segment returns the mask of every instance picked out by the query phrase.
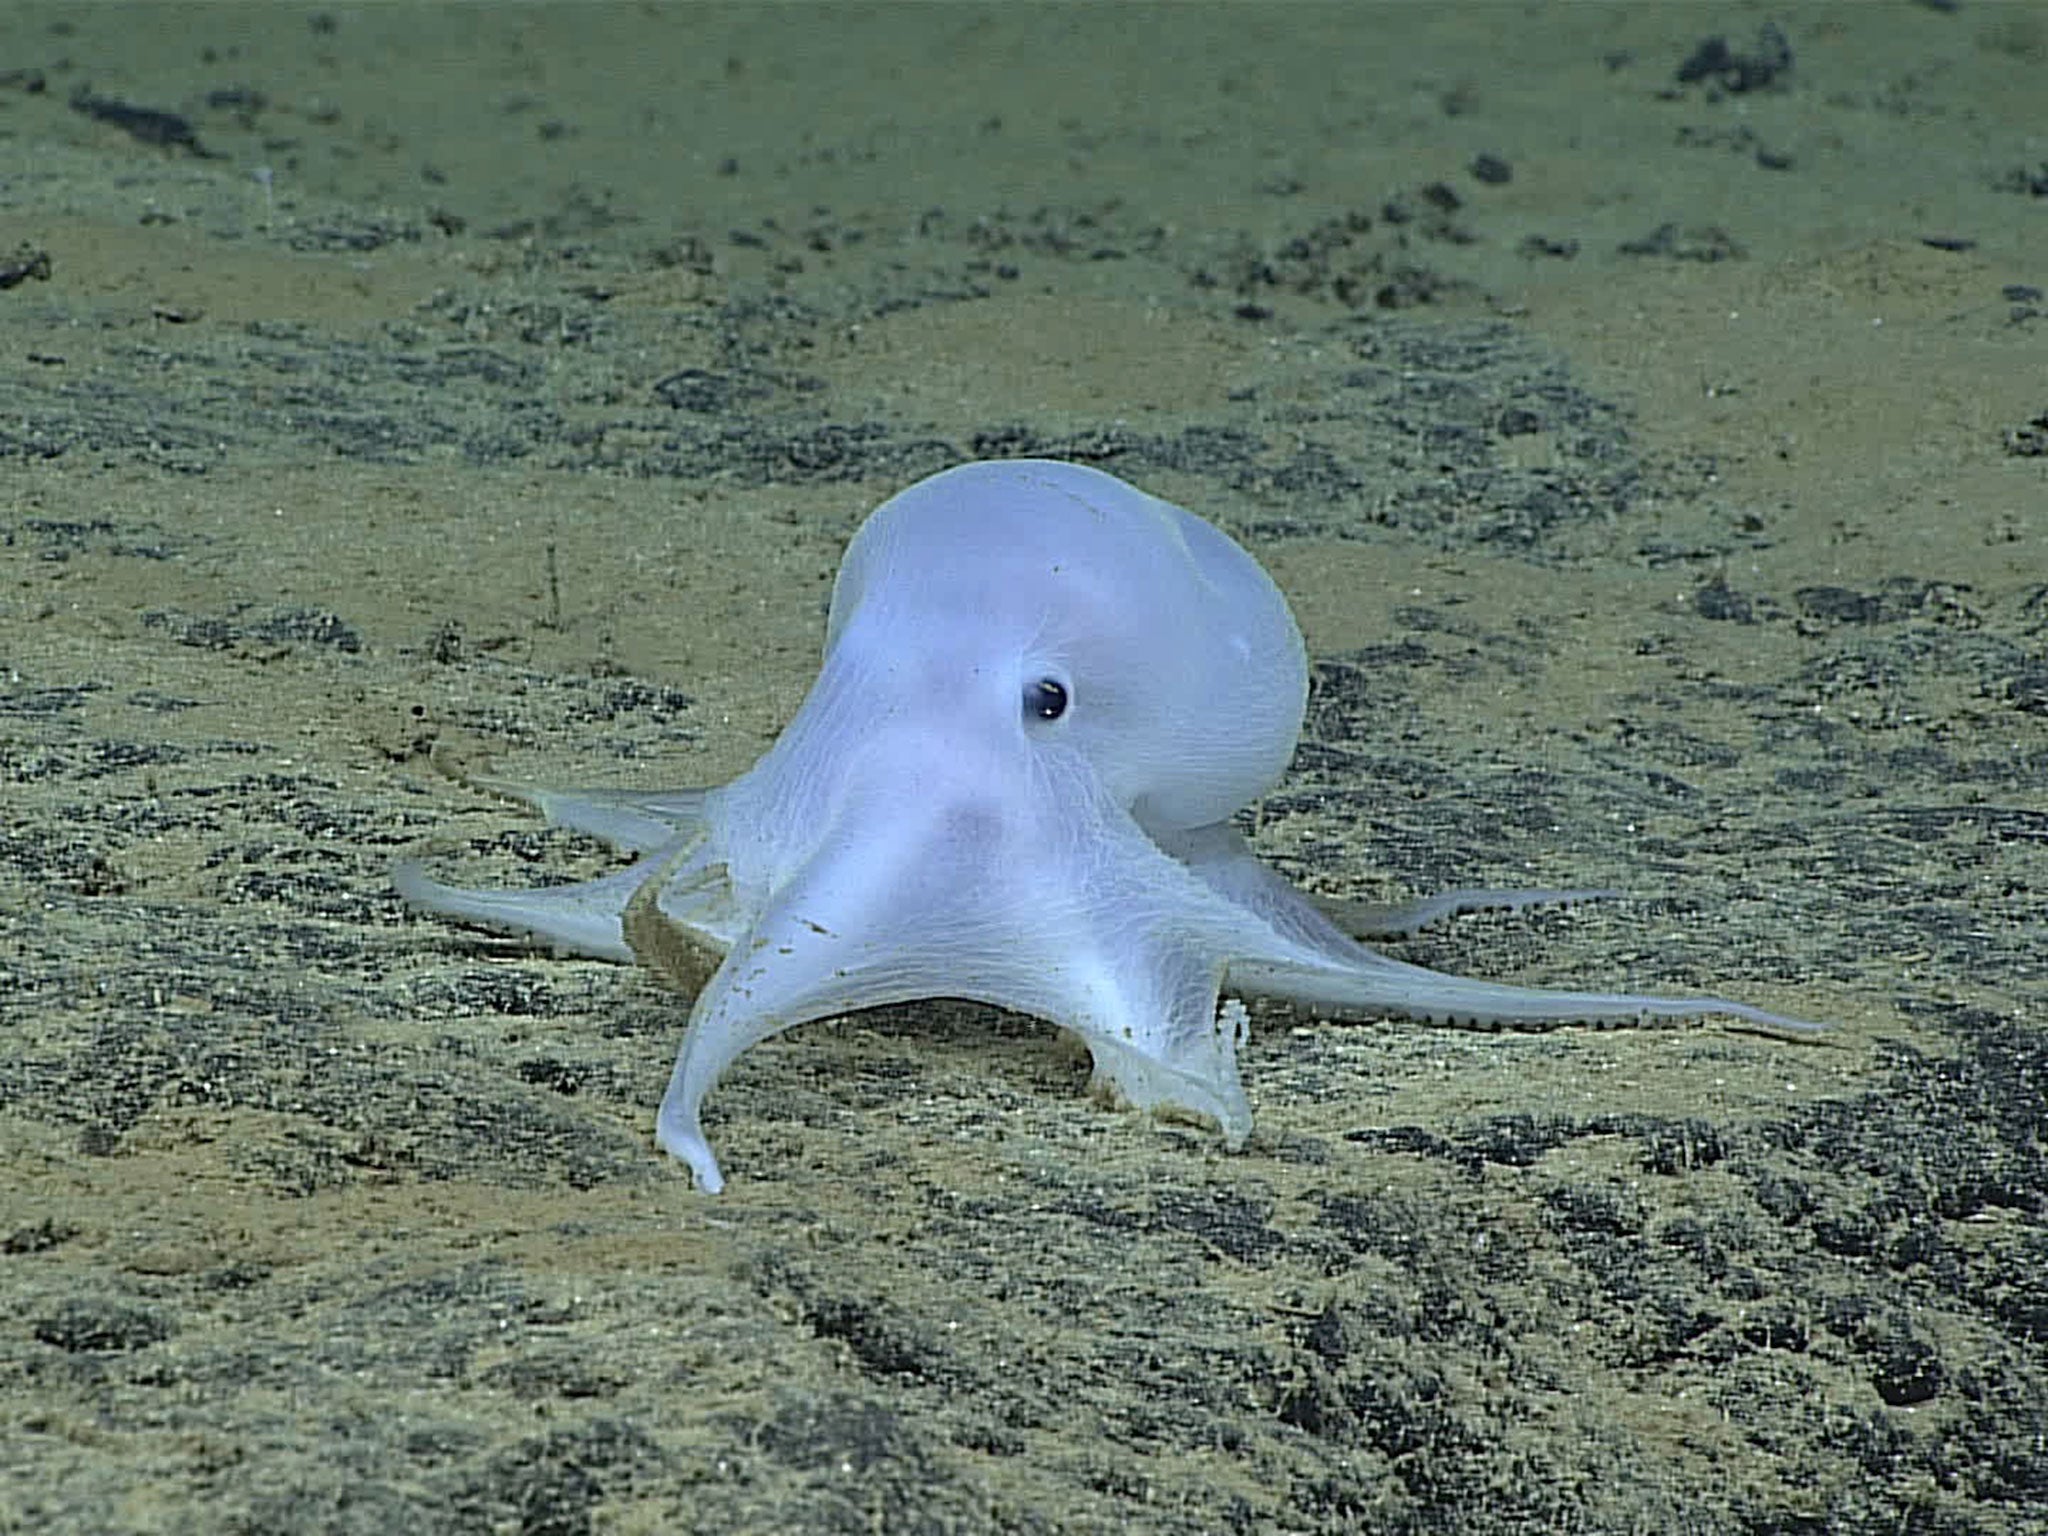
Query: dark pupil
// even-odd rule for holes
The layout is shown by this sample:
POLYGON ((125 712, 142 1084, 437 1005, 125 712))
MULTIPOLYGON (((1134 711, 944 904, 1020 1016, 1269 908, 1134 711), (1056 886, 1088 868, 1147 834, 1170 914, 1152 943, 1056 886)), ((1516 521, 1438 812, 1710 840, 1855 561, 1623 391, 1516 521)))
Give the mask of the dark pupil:
POLYGON ((1044 678, 1026 686, 1024 700, 1028 712, 1044 720, 1056 720, 1065 713, 1068 703, 1068 693, 1065 687, 1056 680, 1044 678))

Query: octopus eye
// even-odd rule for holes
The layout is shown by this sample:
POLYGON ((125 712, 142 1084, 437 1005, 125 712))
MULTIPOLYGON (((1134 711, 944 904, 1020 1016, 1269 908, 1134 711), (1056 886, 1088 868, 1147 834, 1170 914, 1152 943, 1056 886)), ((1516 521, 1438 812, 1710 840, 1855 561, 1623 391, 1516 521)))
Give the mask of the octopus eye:
POLYGON ((1050 677, 1027 684, 1022 695, 1026 716, 1048 721, 1058 720, 1068 708, 1069 696, 1066 685, 1050 677))

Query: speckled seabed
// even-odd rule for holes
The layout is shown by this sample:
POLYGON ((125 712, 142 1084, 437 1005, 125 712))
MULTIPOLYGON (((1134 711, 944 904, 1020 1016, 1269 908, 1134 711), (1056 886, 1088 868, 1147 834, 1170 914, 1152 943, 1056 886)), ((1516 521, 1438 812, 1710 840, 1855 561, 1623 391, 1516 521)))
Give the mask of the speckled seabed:
POLYGON ((2023 4, 1677 5, 841 8, 31 6, 0 32, 0 1275, 0 1532, 137 1532, 2036 1532, 2048 1529, 2048 393, 2048 168, 2037 123, 2048 14, 2023 4), (1092 462, 1212 518, 1249 544, 1293 600, 1315 665, 1309 729, 1287 780, 1246 829, 1291 879, 1332 898, 1383 901, 1454 885, 1616 885, 1632 901, 1459 920, 1398 952, 1444 969, 1542 984, 1721 992, 1838 1027, 1812 1045, 1710 1027, 1486 1035, 1256 1011, 1242 1066, 1259 1124, 1248 1150, 1088 1101, 1086 1058, 1035 1022, 941 1001, 801 1028, 746 1056, 708 1104, 732 1185, 710 1202, 650 1142, 685 1003, 644 972, 552 956, 409 915, 387 884, 392 860, 422 850, 483 883, 604 867, 601 850, 461 786, 474 770, 545 784, 719 783, 759 754, 808 686, 839 548, 870 506, 958 459, 1030 453, 1092 462))

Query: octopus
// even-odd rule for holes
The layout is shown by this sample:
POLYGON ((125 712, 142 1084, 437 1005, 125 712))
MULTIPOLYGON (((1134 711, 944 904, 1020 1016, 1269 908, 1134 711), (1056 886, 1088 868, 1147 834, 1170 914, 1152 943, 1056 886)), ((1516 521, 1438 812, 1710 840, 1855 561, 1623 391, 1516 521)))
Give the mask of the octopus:
POLYGON ((556 823, 606 841, 631 861, 588 881, 519 892, 448 886, 404 863, 394 881, 411 904, 449 919, 532 935, 570 953, 648 964, 695 994, 654 1132, 707 1193, 725 1185, 701 1117, 708 1092, 748 1047, 809 1020, 929 997, 973 999, 1053 1022, 1086 1043, 1096 1088, 1132 1106, 1205 1119, 1237 1150, 1253 1128, 1237 1059, 1249 1031, 1245 997, 1277 998, 1333 1016, 1503 1027, 1724 1017, 1739 1026, 1800 1036, 1823 1027, 1726 998, 1542 989, 1456 976, 1386 956, 1362 940, 1403 935, 1459 912, 1606 897, 1608 890, 1456 890, 1398 908, 1351 908, 1344 923, 1261 861, 1233 820, 1279 782, 1301 734, 1309 687, 1305 645, 1282 592, 1249 553, 1213 524, 1104 472, 1054 460, 963 463, 912 485, 873 510, 847 547, 833 590, 820 670, 803 703, 769 750, 742 775, 718 787, 644 791, 523 789, 498 783, 556 823))

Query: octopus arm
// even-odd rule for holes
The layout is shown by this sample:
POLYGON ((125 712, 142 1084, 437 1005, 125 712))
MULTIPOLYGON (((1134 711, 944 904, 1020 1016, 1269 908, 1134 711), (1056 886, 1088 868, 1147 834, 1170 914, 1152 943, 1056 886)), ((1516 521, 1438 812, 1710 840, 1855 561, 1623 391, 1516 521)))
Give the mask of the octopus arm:
POLYGON ((1225 983, 1230 989, 1309 1005, 1344 1018, 1400 1017, 1441 1024, 1500 1029, 1540 1029, 1572 1024, 1625 1025, 1721 1017, 1776 1034, 1811 1035, 1829 1027, 1716 996, 1669 997, 1647 994, 1540 989, 1466 978, 1395 960, 1358 945, 1358 957, 1346 965, 1267 959, 1234 960, 1225 983))

